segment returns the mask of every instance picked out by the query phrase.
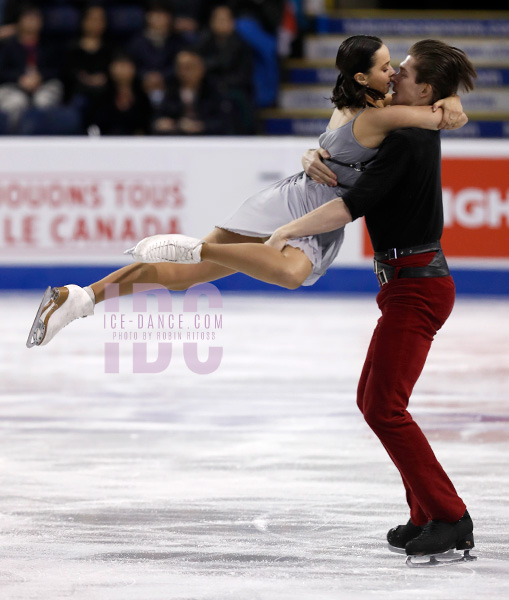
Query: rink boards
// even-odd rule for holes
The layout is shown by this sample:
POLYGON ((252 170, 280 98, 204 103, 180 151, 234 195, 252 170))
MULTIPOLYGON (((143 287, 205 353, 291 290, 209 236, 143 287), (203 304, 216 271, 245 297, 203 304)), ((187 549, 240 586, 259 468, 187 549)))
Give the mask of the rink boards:
MULTIPOLYGON (((281 178, 299 171, 301 155, 308 148, 316 146, 316 138, 284 138, 118 139, 5 139, 0 142, 2 161, 0 173, 0 285, 2 289, 35 289, 54 283, 95 279, 111 269, 128 263, 122 252, 141 238, 158 233, 173 232, 201 237, 229 215, 246 198, 281 178)), ((443 245, 455 277, 459 293, 509 294, 509 142, 497 140, 442 140, 443 161, 442 176, 445 224, 443 245)), ((347 226, 345 243, 333 268, 310 290, 359 292, 376 290, 376 285, 370 268, 372 252, 363 222, 359 220, 347 226)), ((221 283, 224 289, 276 289, 245 277, 236 276, 221 283)))

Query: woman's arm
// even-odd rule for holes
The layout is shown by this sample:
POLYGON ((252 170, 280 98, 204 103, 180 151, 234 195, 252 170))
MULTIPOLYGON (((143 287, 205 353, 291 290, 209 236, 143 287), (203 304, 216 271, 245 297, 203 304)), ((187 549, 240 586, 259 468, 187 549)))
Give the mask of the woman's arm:
POLYGON ((433 109, 435 112, 438 108, 442 108, 443 112, 443 117, 441 122, 439 125, 439 129, 456 129, 463 126, 468 122, 468 118, 464 112, 459 96, 453 96, 439 100, 433 104, 433 109))
POLYGON ((279 250, 283 249, 289 239, 329 232, 342 227, 353 220, 346 205, 341 198, 336 198, 305 215, 277 229, 265 243, 279 250))
POLYGON ((432 106, 409 106, 403 105, 389 106, 384 109, 372 109, 364 111, 357 119, 354 125, 354 133, 359 142, 368 147, 377 148, 385 137, 393 130, 402 128, 415 127, 433 130, 437 130, 441 128, 456 129, 465 125, 468 119, 464 113, 459 96, 453 96, 436 103, 432 106))
MULTIPOLYGON (((439 100, 433 104, 433 111, 435 111, 439 108, 443 108, 443 115, 442 120, 437 129, 455 129, 464 125, 468 122, 468 119, 464 112, 459 96, 453 94, 452 96, 439 100)), ((390 106, 392 102, 392 94, 386 94, 384 101, 384 106, 390 106)))
MULTIPOLYGON (((369 147, 378 147, 389 132, 395 129, 406 127, 419 127, 427 129, 456 129, 465 125, 468 121, 458 95, 437 101, 432 107, 411 107, 400 105, 391 107, 392 113, 382 109, 375 109, 367 111, 357 119, 355 131, 355 135, 360 143, 369 147), (357 122, 365 117, 366 113, 370 116, 376 112, 376 118, 380 118, 382 125, 385 121, 382 133, 374 131, 373 139, 369 139, 370 132, 368 128, 364 128, 365 142, 360 139, 357 122), (401 124, 404 120, 408 124, 401 124)), ((330 158, 330 154, 320 147, 318 150, 311 149, 306 151, 302 158, 302 166, 307 175, 317 183, 333 186, 338 185, 336 174, 323 163, 323 158, 330 158)), ((387 94, 385 100, 390 105, 391 95, 387 94)))

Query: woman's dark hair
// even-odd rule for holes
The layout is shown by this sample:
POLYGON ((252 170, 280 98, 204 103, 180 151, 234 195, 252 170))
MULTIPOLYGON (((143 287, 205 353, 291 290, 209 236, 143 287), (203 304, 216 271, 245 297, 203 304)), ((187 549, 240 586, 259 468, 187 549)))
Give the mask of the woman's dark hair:
POLYGON ((24 16, 30 13, 37 13, 42 14, 40 9, 38 5, 34 2, 23 2, 17 9, 17 22, 24 16))
POLYGON ((416 83, 426 83, 431 85, 433 89, 432 103, 454 94, 460 89, 464 91, 471 91, 474 87, 474 80, 477 74, 473 65, 462 50, 437 40, 428 39, 417 42, 410 48, 409 53, 415 60, 416 83))
POLYGON ((343 41, 338 50, 336 60, 336 66, 340 72, 333 90, 331 100, 339 110, 345 107, 362 108, 366 107, 370 99, 374 101, 383 99, 385 94, 368 86, 360 85, 354 78, 355 73, 368 73, 374 65, 374 56, 383 44, 382 40, 376 36, 362 35, 354 35, 343 41))

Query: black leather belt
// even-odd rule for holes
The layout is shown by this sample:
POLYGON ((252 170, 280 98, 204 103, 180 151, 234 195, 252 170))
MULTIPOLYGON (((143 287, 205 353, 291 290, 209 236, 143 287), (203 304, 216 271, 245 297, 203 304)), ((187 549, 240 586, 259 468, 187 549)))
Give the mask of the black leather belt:
POLYGON ((399 267, 381 262, 374 258, 374 271, 381 287, 386 284, 391 280, 395 278, 397 272, 397 279, 404 278, 442 277, 450 276, 450 272, 443 252, 439 249, 429 264, 421 267, 399 267))
POLYGON ((441 249, 440 240, 423 245, 400 249, 392 248, 385 251, 375 252, 374 256, 375 260, 381 261, 394 259, 400 257, 409 256, 433 251, 437 251, 441 249))

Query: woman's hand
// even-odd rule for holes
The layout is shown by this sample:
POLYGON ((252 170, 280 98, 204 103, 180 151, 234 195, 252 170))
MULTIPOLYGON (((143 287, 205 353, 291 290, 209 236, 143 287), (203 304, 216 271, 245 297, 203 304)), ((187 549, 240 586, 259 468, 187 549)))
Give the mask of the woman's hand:
POLYGON ((440 129, 458 129, 467 123, 468 119, 464 112, 459 96, 453 96, 440 100, 433 104, 433 111, 435 112, 438 108, 442 108, 443 112, 443 117, 438 127, 440 129))
POLYGON ((281 252, 286 245, 289 238, 289 236, 285 234, 284 227, 279 227, 265 243, 266 244, 274 248, 281 252))
POLYGON ((323 163, 323 159, 331 158, 329 152, 322 148, 317 149, 319 150, 311 149, 306 151, 302 158, 302 166, 307 175, 315 182, 328 185, 332 187, 337 186, 337 179, 336 174, 323 163))

